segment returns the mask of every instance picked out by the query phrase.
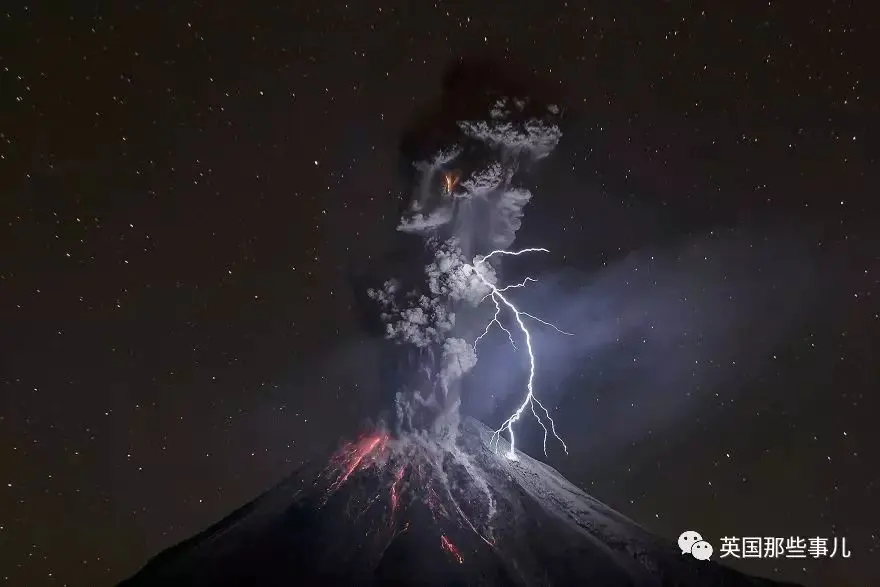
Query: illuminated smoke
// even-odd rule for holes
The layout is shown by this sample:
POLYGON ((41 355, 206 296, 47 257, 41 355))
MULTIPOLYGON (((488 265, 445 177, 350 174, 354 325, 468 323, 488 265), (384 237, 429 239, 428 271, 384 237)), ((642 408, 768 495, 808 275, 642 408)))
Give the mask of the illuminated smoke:
MULTIPOLYGON (((485 245, 494 248, 505 248, 511 245, 520 226, 524 207, 531 198, 531 191, 512 183, 522 162, 541 159, 550 154, 560 140, 561 132, 555 122, 560 110, 552 105, 542 110, 533 106, 528 99, 500 96, 491 104, 488 115, 484 120, 457 120, 459 134, 452 139, 455 144, 441 149, 424 160, 414 163, 418 176, 412 199, 398 227, 400 231, 433 237, 444 227, 451 228, 451 234, 458 237, 460 243, 471 243, 476 235, 485 236, 485 245), (471 171, 450 189, 436 189, 438 178, 447 178, 460 163, 471 171)), ((480 252, 477 244, 473 247, 465 246, 465 253, 472 257, 480 252)))
MULTIPOLYGON (((487 331, 494 323, 505 330, 513 344, 514 338, 501 321, 510 318, 518 322, 531 315, 521 313, 502 292, 525 284, 497 285, 500 253, 492 252, 511 246, 521 225, 524 209, 533 194, 516 181, 522 165, 544 158, 552 152, 562 135, 556 123, 561 111, 556 106, 543 106, 524 97, 495 90, 485 77, 462 75, 455 84, 448 84, 444 103, 458 104, 462 96, 471 92, 483 103, 480 109, 442 108, 437 123, 417 137, 410 196, 397 228, 402 233, 418 236, 426 259, 418 280, 406 284, 394 278, 367 293, 379 306, 387 338, 413 349, 423 378, 410 389, 401 389, 396 398, 397 425, 402 428, 428 430, 438 434, 456 431, 462 379, 477 363, 477 339, 475 329, 480 312, 470 310, 490 301, 495 305, 495 317, 478 329, 487 331), (443 117, 453 110, 463 117, 450 121, 443 117)), ((555 436, 553 422, 533 392, 535 366, 525 325, 520 323, 519 333, 526 335, 530 375, 524 391, 524 407, 531 407, 541 426, 549 425, 555 436)), ((513 425, 522 415, 522 407, 504 424, 511 441, 511 456, 515 448, 513 425)))

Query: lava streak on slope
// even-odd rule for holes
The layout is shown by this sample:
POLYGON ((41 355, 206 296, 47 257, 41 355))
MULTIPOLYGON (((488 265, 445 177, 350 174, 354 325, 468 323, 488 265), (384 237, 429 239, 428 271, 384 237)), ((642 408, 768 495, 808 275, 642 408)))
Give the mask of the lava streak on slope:
POLYGON ((458 563, 463 564, 461 550, 450 538, 452 530, 469 530, 491 548, 496 548, 493 532, 494 503, 486 481, 468 454, 454 447, 443 446, 421 435, 405 434, 396 437, 385 431, 376 431, 360 437, 357 441, 344 445, 332 458, 320 478, 325 481, 322 507, 327 506, 333 496, 342 497, 338 504, 344 511, 356 510, 356 516, 349 519, 350 523, 365 523, 372 534, 365 556, 377 562, 397 538, 405 533, 414 519, 429 522, 442 537, 440 547, 458 563))
POLYGON ((390 492, 391 514, 392 520, 398 508, 399 496, 399 486, 406 471, 407 465, 405 464, 400 467, 395 475, 394 481, 391 486, 390 492))
POLYGON ((375 463, 377 456, 383 452, 387 445, 389 438, 388 433, 378 432, 363 437, 359 440, 346 446, 334 459, 334 463, 340 471, 336 480, 330 485, 328 493, 332 493, 348 480, 352 473, 359 469, 375 463))
POLYGON ((457 560, 459 564, 463 564, 463 558, 459 552, 457 548, 445 535, 441 535, 441 548, 446 551, 453 556, 457 560))

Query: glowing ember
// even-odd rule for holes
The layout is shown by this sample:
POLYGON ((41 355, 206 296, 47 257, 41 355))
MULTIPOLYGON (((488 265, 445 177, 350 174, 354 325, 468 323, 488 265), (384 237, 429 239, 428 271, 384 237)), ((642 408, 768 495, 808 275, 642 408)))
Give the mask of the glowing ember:
POLYGON ((436 523, 439 517, 448 517, 446 510, 442 504, 440 497, 433 488, 429 485, 426 501, 429 509, 436 523))
POLYGON ((451 172, 444 173, 444 186, 446 195, 450 195, 458 183, 459 179, 457 175, 451 172))
POLYGON ((396 511, 397 511, 399 498, 399 485, 405 473, 407 465, 405 464, 399 468, 395 476, 395 478, 390 490, 390 498, 392 509, 391 514, 393 517, 396 511))
POLYGON ((441 535, 441 548, 449 553, 456 558, 459 564, 463 564, 463 559, 461 555, 456 547, 445 535, 441 535))
MULTIPOLYGON (((386 522, 391 535, 376 528, 376 537, 382 540, 389 540, 408 529, 410 523, 397 527, 398 516, 406 506, 404 492, 412 490, 414 486, 421 493, 435 524, 441 524, 442 520, 456 522, 463 528, 468 527, 487 544, 494 547, 494 541, 483 535, 456 501, 449 488, 442 484, 435 487, 436 481, 426 469, 433 466, 429 463, 423 462, 424 456, 413 458, 412 454, 399 454, 399 444, 393 441, 387 432, 374 432, 363 436, 356 441, 345 445, 332 457, 330 465, 320 477, 334 479, 324 494, 323 505, 327 504, 331 496, 359 472, 375 469, 376 475, 383 479, 391 477, 390 481, 367 499, 361 499, 348 495, 349 504, 355 520, 366 514, 384 496, 388 496, 386 522), (410 470, 413 483, 405 483, 410 470), (441 497, 437 489, 446 489, 440 493, 446 497, 441 497)), ((441 547, 462 564, 463 560, 456 546, 444 535, 441 542, 441 547)))
POLYGON ((383 449, 388 440, 388 436, 383 433, 377 433, 363 438, 358 442, 351 446, 347 453, 343 457, 340 467, 343 471, 333 484, 329 487, 331 492, 336 490, 340 486, 347 481, 351 474, 361 466, 365 458, 371 455, 378 448, 383 449))

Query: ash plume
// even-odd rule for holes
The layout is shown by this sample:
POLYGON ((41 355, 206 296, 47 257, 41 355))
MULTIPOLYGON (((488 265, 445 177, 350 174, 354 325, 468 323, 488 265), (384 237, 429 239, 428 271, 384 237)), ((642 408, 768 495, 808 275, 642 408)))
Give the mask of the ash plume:
MULTIPOLYGON (((566 452, 542 393, 536 393, 533 385, 537 370, 533 333, 571 335, 525 309, 506 291, 526 286, 532 279, 505 283, 499 264, 504 257, 548 253, 545 248, 510 249, 532 193, 521 185, 520 172, 529 164, 547 156, 559 140, 558 109, 528 98, 522 87, 498 77, 495 69, 466 65, 449 72, 440 106, 418 122, 404 140, 408 179, 407 200, 398 225, 400 264, 380 285, 360 290, 375 313, 372 323, 397 351, 393 428, 383 422, 338 449, 325 466, 310 463, 281 484, 191 540, 166 551, 124 585, 272 585, 309 584, 406 585, 545 585, 594 584, 621 587, 729 585, 759 585, 708 563, 683 558, 680 551, 579 490, 550 467, 517 452, 513 425, 522 416, 533 417, 543 429, 545 456, 550 432, 566 452), (495 431, 459 413, 461 379, 475 370, 482 341, 493 328, 504 332, 511 347, 503 373, 516 378, 522 395, 511 416, 495 431), (499 458, 499 444, 508 458, 499 458)), ((499 389, 497 380, 481 389, 499 389)))
POLYGON ((438 429, 438 419, 456 419, 460 400, 460 381, 478 362, 473 341, 479 333, 474 319, 482 313, 475 309, 495 291, 500 261, 494 258, 475 269, 475 260, 495 250, 508 248, 514 241, 532 193, 521 184, 521 170, 552 153, 560 138, 560 107, 531 99, 522 86, 485 63, 461 63, 449 70, 443 81, 444 90, 438 105, 416 120, 403 138, 401 148, 406 165, 407 194, 397 229, 412 250, 411 261, 421 267, 408 278, 393 275, 380 287, 369 288, 368 296, 378 307, 386 338, 405 347, 402 361, 409 370, 417 364, 418 377, 408 377, 408 384, 396 394, 398 425, 408 429, 438 429))

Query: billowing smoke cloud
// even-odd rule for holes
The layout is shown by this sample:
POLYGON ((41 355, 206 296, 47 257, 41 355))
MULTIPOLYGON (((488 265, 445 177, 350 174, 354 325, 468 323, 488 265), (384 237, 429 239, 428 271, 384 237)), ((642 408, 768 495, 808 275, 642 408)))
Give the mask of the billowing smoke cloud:
POLYGON ((441 343, 454 325, 455 315, 438 298, 419 293, 416 289, 403 294, 399 280, 392 279, 385 282, 383 290, 371 289, 367 293, 379 303, 382 309, 381 317, 386 325, 386 337, 401 343, 410 344, 421 349, 441 343))
MULTIPOLYGON (((447 387, 450 381, 455 381, 459 379, 476 365, 477 359, 476 352, 472 344, 461 338, 447 338, 443 344, 443 363, 440 378, 443 385, 447 387)), ((444 389, 444 393, 448 393, 448 389, 444 389)))
POLYGON ((435 260, 425 268, 428 285, 431 295, 434 299, 455 302, 464 300, 474 307, 480 303, 485 296, 489 294, 489 288, 485 284, 485 280, 494 285, 498 281, 495 272, 491 267, 482 273, 483 280, 479 278, 470 266, 474 259, 466 259, 459 248, 456 238, 453 238, 435 247, 435 260))
POLYGON ((548 156, 562 137, 557 122, 561 110, 555 105, 543 105, 523 94, 518 86, 500 80, 496 72, 481 66, 460 65, 449 72, 444 81, 444 94, 438 107, 419 120, 405 137, 402 149, 408 162, 409 195, 397 229, 403 234, 417 237, 422 251, 413 250, 412 259, 423 266, 407 284, 398 275, 367 293, 379 307, 387 338, 410 348, 407 368, 412 368, 412 353, 424 377, 397 396, 398 419, 415 428, 423 407, 435 411, 427 420, 435 427, 438 413, 447 416, 456 411, 460 402, 460 379, 478 363, 474 345, 474 325, 459 316, 473 316, 473 309, 486 299, 497 280, 498 261, 483 263, 478 276, 474 267, 475 257, 512 245, 532 193, 517 181, 522 167, 548 156))
POLYGON ((444 145, 425 159, 413 163, 418 175, 414 196, 398 227, 400 231, 432 236, 446 226, 445 234, 457 235, 465 254, 472 256, 482 249, 506 248, 511 245, 520 226, 524 208, 532 196, 530 190, 512 184, 521 163, 545 158, 555 148, 562 134, 555 122, 560 112, 557 106, 549 105, 541 114, 535 111, 528 99, 502 96, 496 98, 490 95, 491 103, 483 120, 457 120, 458 133, 452 145, 444 145), (451 187, 442 185, 448 177, 454 183, 451 187))

